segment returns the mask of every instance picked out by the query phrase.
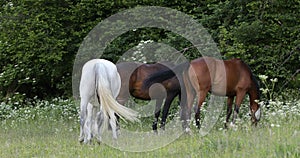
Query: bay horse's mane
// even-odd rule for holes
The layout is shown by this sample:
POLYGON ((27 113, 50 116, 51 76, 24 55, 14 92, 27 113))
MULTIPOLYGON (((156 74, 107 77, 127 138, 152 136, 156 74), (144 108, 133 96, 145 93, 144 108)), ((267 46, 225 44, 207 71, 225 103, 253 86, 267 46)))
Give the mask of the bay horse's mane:
POLYGON ((252 81, 254 82, 256 90, 257 90, 258 94, 258 99, 260 99, 261 94, 260 90, 259 86, 260 87, 259 83, 256 76, 251 72, 252 74, 252 81))
POLYGON ((258 99, 260 99, 261 91, 260 93, 260 89, 259 86, 260 88, 259 81, 258 82, 257 78, 252 71, 249 65, 242 60, 238 58, 236 58, 242 61, 240 62, 242 62, 246 65, 249 70, 251 74, 251 79, 253 82, 257 92, 258 92, 258 99))

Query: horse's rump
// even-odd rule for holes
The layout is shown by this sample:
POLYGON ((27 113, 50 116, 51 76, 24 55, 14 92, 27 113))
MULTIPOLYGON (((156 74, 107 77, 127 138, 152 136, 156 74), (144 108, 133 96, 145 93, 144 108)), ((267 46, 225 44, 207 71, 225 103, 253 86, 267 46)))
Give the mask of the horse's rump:
MULTIPOLYGON (((107 128, 107 123, 109 122, 113 132, 113 137, 117 139, 116 130, 116 118, 115 114, 119 115, 125 119, 132 121, 138 121, 136 112, 120 104, 116 100, 116 98, 119 93, 121 85, 121 80, 115 64, 107 60, 101 59, 94 59, 89 61, 83 66, 80 84, 80 95, 81 99, 80 112, 80 137, 79 141, 89 142, 92 137, 92 124, 98 126, 102 125, 102 127, 107 128), (101 111, 94 107, 96 105, 88 104, 95 95, 98 101, 101 106, 101 111), (101 113, 103 117, 102 121, 96 118, 96 123, 92 121, 101 113)), ((95 133, 100 137, 100 132, 95 133)), ((100 127, 95 128, 98 130, 100 127)))
POLYGON ((152 87, 155 89, 151 89, 151 91, 156 93, 149 94, 149 89, 151 85, 149 86, 145 86, 144 81, 146 79, 151 75, 154 73, 161 71, 165 71, 170 69, 169 67, 173 66, 173 64, 168 62, 163 63, 147 64, 143 64, 136 68, 132 74, 130 78, 129 89, 130 92, 134 97, 145 100, 150 100, 152 96, 152 98, 165 98, 165 96, 162 96, 160 92, 162 92, 166 90, 177 90, 179 85, 179 80, 175 77, 171 78, 160 83, 163 85, 161 86, 152 87))

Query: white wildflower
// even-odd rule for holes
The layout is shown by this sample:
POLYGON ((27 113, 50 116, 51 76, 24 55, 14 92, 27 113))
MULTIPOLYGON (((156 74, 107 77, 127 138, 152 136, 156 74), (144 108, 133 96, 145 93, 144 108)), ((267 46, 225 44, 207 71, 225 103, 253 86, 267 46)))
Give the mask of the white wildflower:
POLYGON ((269 80, 272 82, 278 82, 278 79, 276 78, 272 79, 269 80))
POLYGON ((262 80, 266 80, 268 77, 269 76, 263 75, 259 75, 259 78, 262 80))

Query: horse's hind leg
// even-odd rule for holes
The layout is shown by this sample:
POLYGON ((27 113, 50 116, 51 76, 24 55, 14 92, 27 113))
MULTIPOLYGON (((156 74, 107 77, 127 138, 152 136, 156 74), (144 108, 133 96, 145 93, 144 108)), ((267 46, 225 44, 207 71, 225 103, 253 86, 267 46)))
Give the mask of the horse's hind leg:
POLYGON ((88 100, 84 99, 85 98, 81 98, 80 107, 80 133, 79 140, 78 140, 81 144, 84 140, 85 135, 84 128, 86 119, 87 113, 88 100))
POLYGON ((165 125, 168 114, 170 107, 170 106, 176 95, 176 93, 172 93, 170 91, 165 101, 163 109, 161 124, 161 129, 165 130, 165 125))
POLYGON ((161 99, 157 99, 156 102, 155 112, 154 113, 155 119, 153 123, 152 128, 154 132, 157 132, 157 126, 159 117, 161 110, 161 108, 163 100, 161 99))
MULTIPOLYGON (((183 75, 183 85, 181 88, 181 92, 180 96, 181 100, 180 104, 181 108, 180 115, 182 122, 182 127, 186 134, 191 132, 190 127, 191 116, 191 112, 196 94, 192 85, 189 78, 190 76, 192 76, 185 73, 183 75)), ((195 81, 194 77, 193 80, 194 81, 195 81)), ((197 79, 196 80, 197 82, 197 79)), ((182 81, 181 82, 182 84, 182 81)))
POLYGON ((113 138, 116 139, 117 139, 117 133, 116 120, 110 119, 109 120, 110 126, 112 130, 113 138))
POLYGON ((227 110, 226 123, 224 125, 226 129, 228 127, 228 123, 231 115, 232 113, 232 106, 234 98, 235 97, 230 96, 229 98, 228 96, 227 103, 227 110))
POLYGON ((185 133, 191 134, 190 126, 191 118, 192 109, 196 93, 192 90, 186 90, 186 93, 182 94, 181 92, 181 99, 180 105, 181 103, 181 110, 180 115, 182 122, 182 127, 185 133))
POLYGON ((200 110, 204 101, 205 101, 206 96, 208 92, 208 90, 200 90, 200 92, 198 94, 198 106, 195 107, 195 119, 197 128, 200 128, 200 110))
MULTIPOLYGON (((119 119, 120 119, 119 115, 115 114, 116 120, 117 120, 116 123, 116 127, 117 135, 120 135, 120 130, 119 119)), ((122 103, 122 105, 123 105, 123 104, 122 103)))
POLYGON ((104 119, 103 112, 100 110, 101 111, 97 112, 96 117, 96 130, 95 130, 97 142, 100 143, 102 140, 101 135, 101 131, 102 133, 101 129, 104 119))
POLYGON ((94 108, 92 104, 88 103, 87 108, 87 113, 86 120, 84 126, 84 143, 90 143, 92 136, 92 127, 93 119, 92 121, 93 117, 92 119, 93 115, 93 108, 94 108))

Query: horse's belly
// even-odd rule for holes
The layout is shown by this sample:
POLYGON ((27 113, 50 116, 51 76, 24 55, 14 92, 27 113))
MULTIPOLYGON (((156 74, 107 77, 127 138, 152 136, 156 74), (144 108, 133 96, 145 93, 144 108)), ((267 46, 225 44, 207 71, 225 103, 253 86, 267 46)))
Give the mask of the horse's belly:
POLYGON ((227 95, 226 91, 226 87, 217 86, 213 86, 211 90, 211 91, 214 95, 223 96, 227 95))
POLYGON ((133 97, 144 100, 150 100, 151 99, 149 95, 149 94, 144 92, 139 89, 136 89, 132 91, 131 94, 133 97))

